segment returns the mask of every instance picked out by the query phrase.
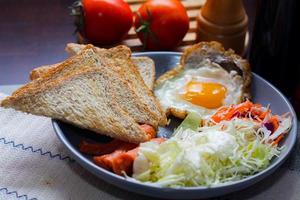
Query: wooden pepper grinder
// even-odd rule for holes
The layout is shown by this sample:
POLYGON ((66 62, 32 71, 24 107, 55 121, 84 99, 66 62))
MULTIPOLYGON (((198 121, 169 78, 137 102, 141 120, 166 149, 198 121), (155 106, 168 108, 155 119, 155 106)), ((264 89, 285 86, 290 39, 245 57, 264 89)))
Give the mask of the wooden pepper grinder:
POLYGON ((225 48, 232 48, 236 53, 241 54, 243 53, 245 45, 245 38, 248 28, 248 18, 245 12, 242 0, 207 0, 201 9, 197 21, 198 21, 197 34, 197 41, 218 41, 222 43, 225 48))

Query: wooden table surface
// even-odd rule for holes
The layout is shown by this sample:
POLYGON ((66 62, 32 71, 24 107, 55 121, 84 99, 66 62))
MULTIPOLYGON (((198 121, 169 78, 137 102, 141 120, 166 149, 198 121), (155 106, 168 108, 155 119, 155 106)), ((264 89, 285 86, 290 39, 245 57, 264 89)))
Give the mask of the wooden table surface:
MULTIPOLYGON (((0 15, 0 85, 15 84, 20 84, 28 82, 28 73, 35 67, 47 64, 55 63, 67 58, 67 54, 64 51, 65 44, 69 42, 76 42, 76 35, 73 33, 75 29, 73 25, 73 20, 69 13, 68 7, 75 1, 73 0, 10 0, 8 1, 0 0, 0 6, 1 10, 0 15)), ((250 21, 250 30, 253 23, 254 1, 248 0, 244 0, 250 21)))

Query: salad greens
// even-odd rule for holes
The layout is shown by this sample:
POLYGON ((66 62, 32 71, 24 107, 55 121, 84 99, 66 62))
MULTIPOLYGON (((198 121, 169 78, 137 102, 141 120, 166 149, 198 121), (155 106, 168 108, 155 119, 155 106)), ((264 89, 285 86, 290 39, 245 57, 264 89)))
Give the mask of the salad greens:
POLYGON ((201 116, 194 112, 190 112, 182 122, 177 128, 175 131, 175 133, 179 130, 183 129, 187 129, 196 130, 198 129, 199 125, 201 122, 201 116))
MULTIPOLYGON (((200 117, 191 112, 179 127, 171 138, 160 144, 153 142, 141 143, 138 155, 134 162, 133 171, 133 178, 140 181, 164 187, 179 187, 202 186, 209 186, 231 181, 239 180, 243 178, 256 173, 266 168, 269 164, 271 159, 280 154, 281 148, 269 142, 270 132, 267 128, 263 127, 257 121, 245 119, 234 118, 229 121, 225 121, 209 126, 199 127, 200 117)), ((286 129, 290 127, 282 127, 286 129)))

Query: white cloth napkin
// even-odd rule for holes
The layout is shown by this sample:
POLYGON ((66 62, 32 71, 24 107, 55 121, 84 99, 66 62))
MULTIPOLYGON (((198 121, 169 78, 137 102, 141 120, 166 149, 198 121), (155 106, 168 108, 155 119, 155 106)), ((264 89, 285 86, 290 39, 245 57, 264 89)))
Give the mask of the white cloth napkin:
MULTIPOLYGON (((52 127, 50 119, 22 113, 9 109, 0 108, 0 200, 58 200, 65 200, 124 199, 153 199, 121 190, 97 178, 81 167, 74 161, 69 156, 61 142, 57 138, 52 127)), ((265 180, 245 190, 218 199, 255 199, 259 200, 270 199, 285 199, 300 200, 300 181, 299 144, 290 161, 265 180)), ((0 99, 5 96, 0 93, 0 99)))

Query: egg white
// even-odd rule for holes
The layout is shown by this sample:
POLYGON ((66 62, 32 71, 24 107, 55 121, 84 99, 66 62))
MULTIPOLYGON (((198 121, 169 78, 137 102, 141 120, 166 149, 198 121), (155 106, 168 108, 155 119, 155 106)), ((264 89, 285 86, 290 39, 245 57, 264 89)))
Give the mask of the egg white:
POLYGON ((205 62, 201 63, 202 67, 190 69, 184 69, 180 74, 173 78, 166 81, 160 85, 155 89, 155 95, 159 100, 163 109, 175 108, 184 111, 192 112, 196 112, 202 116, 203 118, 207 118, 214 113, 218 109, 211 109, 196 105, 189 102, 183 99, 180 94, 181 94, 184 87, 186 85, 191 81, 204 82, 211 82, 220 84, 226 87, 227 91, 223 102, 223 106, 240 103, 241 102, 243 81, 241 76, 238 76, 236 71, 231 71, 230 73, 225 70, 219 65, 206 60, 205 62))

